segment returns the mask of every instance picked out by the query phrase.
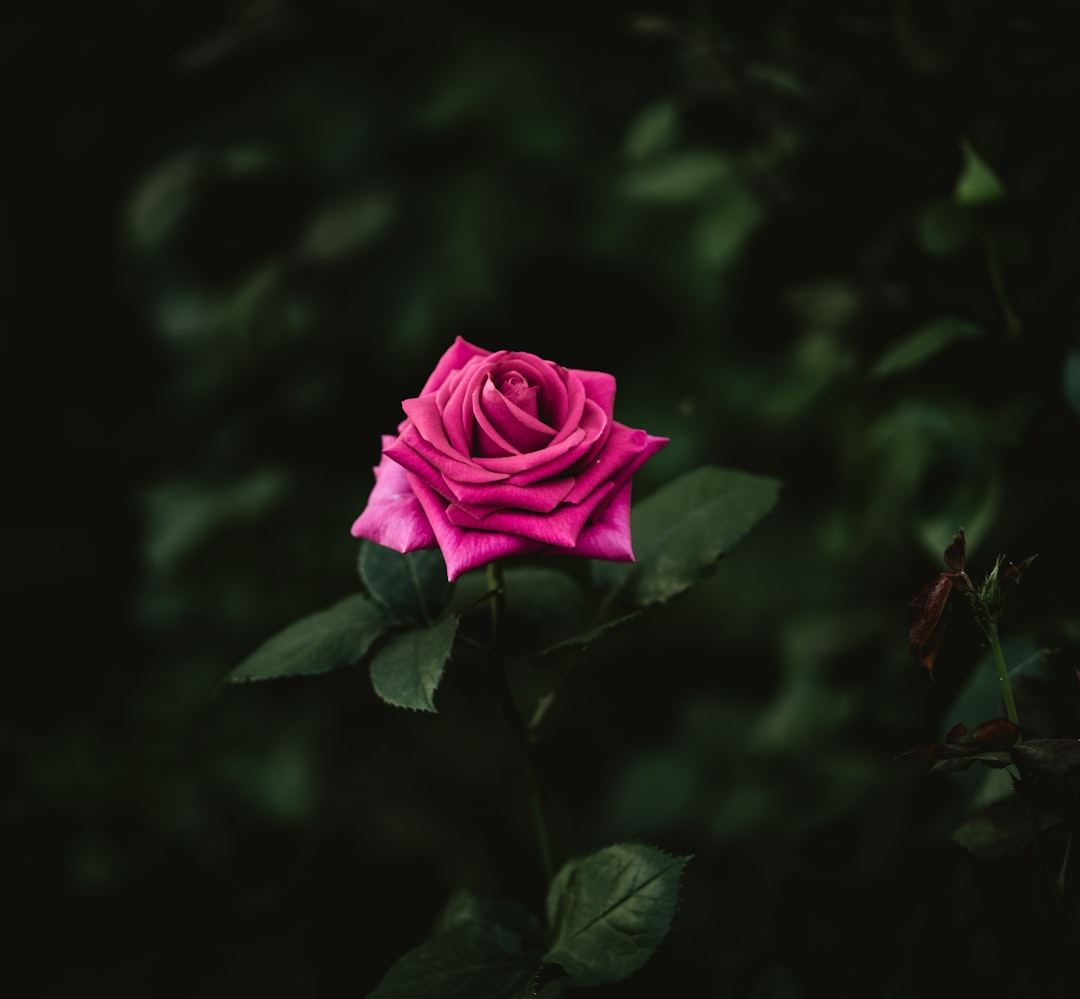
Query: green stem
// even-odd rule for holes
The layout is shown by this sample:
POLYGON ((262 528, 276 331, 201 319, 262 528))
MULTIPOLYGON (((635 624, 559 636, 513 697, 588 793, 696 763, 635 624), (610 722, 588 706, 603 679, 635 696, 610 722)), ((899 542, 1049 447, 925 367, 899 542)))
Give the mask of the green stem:
POLYGON ((544 873, 545 887, 550 884, 554 873, 549 828, 542 790, 538 776, 529 731, 514 699, 508 681, 501 639, 501 626, 505 616, 505 586, 501 567, 496 561, 487 564, 487 578, 493 597, 491 604, 491 617, 492 627, 490 648, 491 678, 497 700, 521 753, 526 782, 528 786, 533 825, 544 873))
MULTIPOLYGON (((1000 642, 996 620, 991 616, 986 629, 997 668, 1002 695, 1004 700, 1008 719, 1019 729, 1019 720, 1011 685, 1000 642)), ((1023 742, 1018 734, 1017 743, 1023 742)))

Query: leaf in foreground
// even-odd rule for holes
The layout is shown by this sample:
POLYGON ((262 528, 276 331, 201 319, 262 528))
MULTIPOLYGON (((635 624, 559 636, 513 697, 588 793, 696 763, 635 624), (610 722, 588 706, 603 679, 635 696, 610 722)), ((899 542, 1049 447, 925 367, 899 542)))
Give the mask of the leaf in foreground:
POLYGON ((668 933, 676 911, 681 874, 690 857, 672 857, 644 844, 617 844, 565 865, 553 880, 548 897, 548 917, 554 931, 554 942, 544 959, 546 963, 559 965, 567 974, 566 985, 600 985, 621 980, 642 967, 668 933))
POLYGON ((738 542, 775 504, 781 487, 777 480, 731 469, 705 466, 684 475, 633 507, 631 525, 636 563, 597 562, 594 568, 601 582, 635 605, 644 606, 667 601, 708 576, 720 558, 738 542))
POLYGON ((371 678, 376 693, 385 701, 394 706, 423 711, 435 712, 433 697, 450 656, 459 620, 452 615, 429 627, 413 629, 394 635, 374 656, 371 665, 371 678))
POLYGON ((382 610, 361 594, 353 594, 327 609, 302 618, 268 640, 227 676, 227 682, 235 683, 327 672, 339 666, 356 662, 364 656, 373 644, 388 629, 389 624, 382 610))

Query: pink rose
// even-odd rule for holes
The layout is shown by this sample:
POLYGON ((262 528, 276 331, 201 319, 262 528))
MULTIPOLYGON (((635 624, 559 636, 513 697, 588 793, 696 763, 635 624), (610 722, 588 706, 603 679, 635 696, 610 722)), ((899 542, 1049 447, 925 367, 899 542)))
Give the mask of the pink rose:
POLYGON ((397 437, 383 436, 383 457, 375 471, 376 481, 366 507, 351 529, 353 534, 402 552, 439 545, 451 579, 494 559, 527 554, 569 554, 616 561, 633 561, 629 521, 631 478, 636 469, 668 442, 612 420, 616 382, 611 374, 565 368, 526 352, 482 350, 459 337, 437 364, 418 397, 403 401, 405 415, 397 437))

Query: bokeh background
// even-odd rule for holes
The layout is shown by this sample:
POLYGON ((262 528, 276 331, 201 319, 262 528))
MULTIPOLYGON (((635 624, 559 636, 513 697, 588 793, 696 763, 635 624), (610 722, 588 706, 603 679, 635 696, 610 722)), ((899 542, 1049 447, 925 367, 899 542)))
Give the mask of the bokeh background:
POLYGON ((539 899, 519 776, 496 714, 467 676, 449 670, 434 718, 379 704, 363 671, 224 690, 220 678, 273 631, 357 588, 349 526, 368 494, 380 440, 454 336, 616 374, 619 419, 673 441, 637 478, 639 496, 705 461, 781 478, 782 501, 701 588, 592 648, 580 680, 550 719, 539 746, 562 857, 632 838, 693 855, 676 930, 642 973, 599 995, 884 996, 1055 991, 1045 901, 1033 856, 975 860, 948 838, 962 818, 1009 788, 989 770, 938 779, 894 754, 996 714, 994 679, 975 627, 955 613, 933 680, 908 655, 906 599, 939 569, 941 548, 964 525, 974 572, 1038 552, 1004 624, 1009 660, 1069 690, 1042 734, 1080 736, 1074 679, 1080 656, 1077 589, 1080 440, 1080 175, 1075 5, 1069 2, 529 4, 253 1, 224 3, 19 4, 2 15, 5 121, 2 252, 9 634, 3 700, 5 890, 18 995, 66 995, 95 982, 116 996, 363 996, 397 954, 423 939, 456 889, 539 899), (997 175, 1004 197, 975 207, 956 200, 966 144, 997 175))

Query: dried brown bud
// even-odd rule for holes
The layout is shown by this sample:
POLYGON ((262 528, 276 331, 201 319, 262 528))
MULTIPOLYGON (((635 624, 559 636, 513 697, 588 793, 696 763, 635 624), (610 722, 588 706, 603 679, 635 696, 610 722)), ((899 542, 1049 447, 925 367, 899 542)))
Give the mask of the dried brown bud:
POLYGON ((956 572, 964 572, 966 565, 966 541, 964 532, 961 527, 952 542, 945 549, 943 555, 944 561, 948 568, 956 572))
POLYGON ((934 662, 943 638, 945 627, 943 615, 947 601, 954 584, 954 576, 950 573, 942 573, 919 591, 911 600, 909 604, 911 623, 909 634, 909 643, 913 654, 918 661, 929 670, 933 669, 934 662))

